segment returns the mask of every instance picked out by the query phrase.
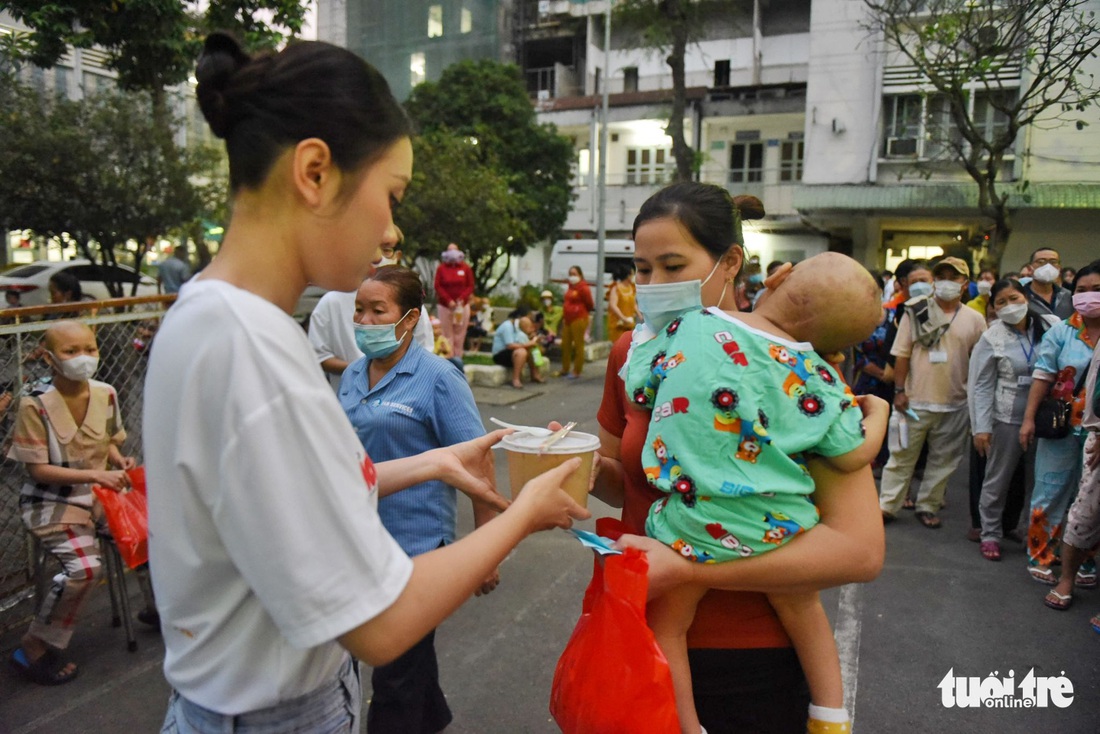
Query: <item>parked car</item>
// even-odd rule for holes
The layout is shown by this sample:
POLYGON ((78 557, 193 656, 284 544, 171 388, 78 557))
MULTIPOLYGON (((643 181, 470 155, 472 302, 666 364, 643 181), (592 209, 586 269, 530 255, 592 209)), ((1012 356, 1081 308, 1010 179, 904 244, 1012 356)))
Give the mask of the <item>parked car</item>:
POLYGON ((48 283, 51 277, 59 272, 68 271, 79 279, 83 293, 87 297, 96 300, 111 298, 105 276, 109 274, 111 280, 122 284, 124 296, 130 296, 135 279, 138 284, 135 296, 156 295, 161 291, 155 278, 137 272, 127 265, 103 266, 84 259, 74 259, 66 261, 38 261, 17 267, 0 274, 0 290, 20 292, 22 306, 46 305, 50 302, 48 283))

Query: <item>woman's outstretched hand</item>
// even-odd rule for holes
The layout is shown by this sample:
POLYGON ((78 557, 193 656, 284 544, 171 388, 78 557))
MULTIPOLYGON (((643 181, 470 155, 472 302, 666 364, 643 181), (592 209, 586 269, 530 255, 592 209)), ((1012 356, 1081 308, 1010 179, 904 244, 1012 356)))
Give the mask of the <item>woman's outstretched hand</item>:
POLYGON ((495 467, 492 447, 511 431, 502 429, 487 434, 479 438, 427 452, 438 463, 440 479, 465 494, 473 500, 482 502, 497 510, 505 510, 509 505, 509 501, 500 495, 495 489, 495 467))
POLYGON ((648 598, 653 599, 676 587, 692 581, 692 563, 671 548, 657 540, 646 536, 622 535, 614 545, 620 549, 635 548, 646 554, 649 566, 648 575, 648 598))

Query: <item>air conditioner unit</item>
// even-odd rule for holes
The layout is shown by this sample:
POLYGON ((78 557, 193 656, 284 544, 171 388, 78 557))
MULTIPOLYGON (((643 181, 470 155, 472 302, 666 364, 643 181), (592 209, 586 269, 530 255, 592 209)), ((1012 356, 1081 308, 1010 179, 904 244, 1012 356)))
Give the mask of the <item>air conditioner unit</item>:
POLYGON ((537 101, 548 101, 551 97, 551 91, 548 89, 540 89, 537 93, 537 101))
POLYGON ((917 154, 917 138, 911 138, 888 137, 886 141, 886 153, 887 157, 915 157, 917 154))

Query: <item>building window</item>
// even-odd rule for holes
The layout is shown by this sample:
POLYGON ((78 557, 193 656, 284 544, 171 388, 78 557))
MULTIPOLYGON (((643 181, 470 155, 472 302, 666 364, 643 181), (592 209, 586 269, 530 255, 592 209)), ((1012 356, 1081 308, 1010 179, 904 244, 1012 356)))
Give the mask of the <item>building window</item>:
POLYGON ((410 58, 410 83, 413 88, 426 80, 426 62, 424 53, 418 52, 412 54, 410 58))
POLYGON ((922 97, 918 94, 888 96, 884 110, 885 116, 885 130, 884 153, 885 157, 916 157, 918 153, 918 141, 921 135, 922 107, 922 97))
POLYGON ((57 97, 63 99, 67 99, 69 94, 68 86, 71 70, 65 67, 58 66, 54 67, 55 79, 55 92, 57 97))
POLYGON ((787 140, 780 143, 780 182, 796 182, 802 180, 804 152, 804 140, 787 140))
POLYGON ((428 29, 427 34, 429 38, 441 37, 443 34, 443 9, 442 5, 431 5, 428 11, 428 29))
POLYGON ((1003 110, 1016 102, 1016 90, 1007 90, 994 92, 977 92, 974 98, 973 121, 975 126, 985 140, 992 142, 1000 136, 1007 134, 1010 117, 1003 110))
POLYGON ((714 74, 714 87, 718 88, 730 86, 730 61, 729 59, 715 61, 714 74))
POLYGON ((624 75, 624 81, 623 92, 638 92, 638 67, 627 67, 623 69, 624 75))
POLYGON ((589 148, 585 147, 577 150, 574 160, 572 163, 573 183, 573 188, 586 188, 588 185, 588 180, 590 173, 590 169, 591 157, 589 148))
POLYGON ((629 148, 627 152, 627 162, 626 181, 627 185, 637 185, 658 184, 667 182, 673 169, 671 150, 666 148, 629 148))
POLYGON ((729 179, 729 183, 751 183, 762 182, 763 174, 764 142, 738 142, 731 145, 729 179))
POLYGON ((460 33, 465 34, 472 32, 472 13, 470 9, 464 6, 460 10, 460 33))
MULTIPOLYGON (((946 96, 937 94, 905 94, 886 97, 884 101, 884 137, 882 155, 886 158, 916 158, 932 160, 957 157, 960 153, 965 154, 967 146, 951 113, 950 102, 946 96)), ((967 101, 970 106, 970 115, 976 130, 987 140, 991 141, 1008 131, 1009 117, 1002 110, 1014 103, 1016 90, 1005 90, 993 92, 980 91, 973 94, 967 101)))

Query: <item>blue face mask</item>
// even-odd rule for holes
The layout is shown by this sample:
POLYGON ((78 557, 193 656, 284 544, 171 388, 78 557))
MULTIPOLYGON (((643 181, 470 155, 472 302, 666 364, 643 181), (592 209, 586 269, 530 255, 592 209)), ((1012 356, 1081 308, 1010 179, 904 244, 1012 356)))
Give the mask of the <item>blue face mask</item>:
POLYGON ((933 284, 924 282, 915 282, 910 284, 908 290, 910 298, 916 298, 931 295, 934 289, 933 284))
MULTIPOLYGON (((688 281, 658 284, 636 285, 636 307, 642 314, 647 325, 655 332, 661 331, 677 317, 688 311, 702 308, 701 288, 710 280, 721 262, 720 258, 706 279, 702 281, 697 279, 688 281)), ((725 295, 725 286, 718 303, 725 295)))
POLYGON ((409 332, 404 333, 399 340, 396 336, 396 327, 412 311, 410 310, 393 324, 374 325, 353 323, 356 345, 368 359, 374 359, 387 357, 397 350, 409 332))

